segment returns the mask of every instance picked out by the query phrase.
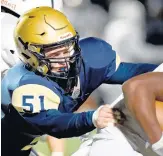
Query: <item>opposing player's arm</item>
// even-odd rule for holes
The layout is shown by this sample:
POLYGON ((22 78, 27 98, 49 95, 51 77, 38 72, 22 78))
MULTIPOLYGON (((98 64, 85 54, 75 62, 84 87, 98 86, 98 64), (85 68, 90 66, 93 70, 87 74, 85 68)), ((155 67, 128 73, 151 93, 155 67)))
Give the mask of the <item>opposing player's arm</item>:
POLYGON ((127 106, 131 112, 140 123, 140 124, 146 133, 149 138, 150 142, 153 143, 159 140, 162 134, 162 131, 157 118, 156 113, 156 107, 155 102, 156 100, 163 101, 163 73, 161 72, 158 72, 154 73, 148 73, 137 76, 131 79, 124 83, 123 87, 122 87, 125 99, 125 102, 127 106))

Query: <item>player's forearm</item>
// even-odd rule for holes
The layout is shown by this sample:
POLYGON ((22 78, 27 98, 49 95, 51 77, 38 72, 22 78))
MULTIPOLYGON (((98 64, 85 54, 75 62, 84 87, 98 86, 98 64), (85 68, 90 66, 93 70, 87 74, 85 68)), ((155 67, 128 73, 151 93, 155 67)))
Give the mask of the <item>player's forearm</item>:
POLYGON ((142 128, 143 128, 149 139, 152 144, 158 141, 160 138, 162 134, 162 132, 156 116, 155 105, 155 94, 152 92, 150 87, 145 84, 145 85, 140 81, 138 81, 134 84, 131 85, 130 81, 123 85, 123 91, 126 105, 130 111, 140 124, 142 128))
POLYGON ((32 120, 31 116, 28 120, 39 128, 45 133, 58 138, 67 138, 72 137, 79 136, 86 133, 91 131, 95 128, 92 122, 92 116, 94 111, 79 113, 73 114, 75 113, 62 113, 56 110, 50 110, 46 112, 42 112, 36 116, 34 116, 32 120))
POLYGON ((61 117, 61 120, 58 120, 58 123, 56 123, 58 127, 58 132, 54 130, 51 134, 56 136, 58 138, 63 138, 79 136, 91 131, 95 128, 92 122, 92 118, 93 112, 85 112, 83 113, 73 114, 69 114, 69 113, 63 117, 61 117))
POLYGON ((116 84, 122 84, 129 79, 140 74, 148 72, 153 71, 158 65, 143 63, 129 63, 121 62, 117 70, 111 77, 109 81, 109 83, 116 84))

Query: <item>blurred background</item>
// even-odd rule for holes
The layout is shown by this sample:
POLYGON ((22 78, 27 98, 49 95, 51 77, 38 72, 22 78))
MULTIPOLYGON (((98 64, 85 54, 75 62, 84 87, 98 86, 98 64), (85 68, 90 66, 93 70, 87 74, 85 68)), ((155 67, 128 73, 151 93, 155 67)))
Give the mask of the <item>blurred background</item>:
MULTIPOLYGON (((10 68, 17 60, 16 53, 12 36, 13 30, 17 20, 18 15, 33 7, 46 5, 57 9, 66 14, 66 15, 79 33, 80 37, 83 38, 92 36, 101 38, 108 42, 119 55, 122 61, 129 62, 139 62, 154 63, 159 64, 163 62, 163 0, 1 0, 1 49, 2 63, 1 72, 6 70, 6 68, 10 68), (11 55, 11 53, 16 55, 13 55, 13 60, 8 60, 6 59, 8 55, 11 55)), ((114 86, 103 84, 92 94, 92 98, 96 101, 96 104, 109 103, 113 101, 121 92, 121 86, 114 86)), ((64 151, 64 155, 67 156, 71 155, 80 145, 80 141, 77 137, 72 139, 67 139, 65 142, 64 151)), ((44 142, 40 141, 38 145, 34 148, 43 155, 50 156, 50 152, 49 147, 45 140, 44 142)), ((86 110, 90 109, 87 104, 87 107, 86 107, 81 110, 86 110)), ((91 102, 86 103, 91 105, 91 102)))

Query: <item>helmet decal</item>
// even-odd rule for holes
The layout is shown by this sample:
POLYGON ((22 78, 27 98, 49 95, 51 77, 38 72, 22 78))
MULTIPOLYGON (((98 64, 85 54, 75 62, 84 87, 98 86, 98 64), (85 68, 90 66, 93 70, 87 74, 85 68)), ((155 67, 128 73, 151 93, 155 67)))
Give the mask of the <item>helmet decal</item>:
POLYGON ((68 32, 58 37, 58 41, 60 41, 73 37, 73 34, 70 32, 68 32))

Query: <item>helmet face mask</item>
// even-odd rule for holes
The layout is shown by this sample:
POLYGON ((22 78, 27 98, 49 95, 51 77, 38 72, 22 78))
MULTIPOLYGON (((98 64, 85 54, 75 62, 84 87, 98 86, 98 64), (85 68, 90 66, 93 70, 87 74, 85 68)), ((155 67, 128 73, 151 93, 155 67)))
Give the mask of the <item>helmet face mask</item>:
POLYGON ((45 64, 46 64, 48 68, 48 72, 46 74, 47 76, 52 77, 64 79, 72 78, 76 77, 79 73, 80 69, 80 58, 81 60, 80 49, 78 43, 78 39, 76 36, 75 38, 69 39, 70 40, 63 43, 53 45, 43 46, 41 49, 41 54, 38 58, 40 63, 45 64))

